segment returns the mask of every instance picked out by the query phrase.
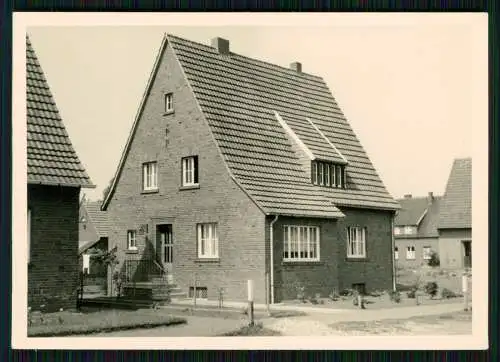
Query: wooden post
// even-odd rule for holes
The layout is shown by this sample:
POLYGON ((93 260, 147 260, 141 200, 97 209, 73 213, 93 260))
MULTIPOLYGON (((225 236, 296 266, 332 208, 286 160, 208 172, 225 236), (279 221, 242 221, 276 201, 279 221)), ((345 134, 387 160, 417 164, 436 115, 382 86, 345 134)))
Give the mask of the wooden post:
POLYGON ((196 290, 197 282, 196 273, 194 273, 193 288, 193 307, 196 308, 196 295, 197 291, 196 290))
POLYGON ((270 279, 270 275, 267 271, 265 274, 265 281, 266 299, 266 307, 268 315, 269 316, 271 316, 270 307, 270 282, 269 277, 270 279))
POLYGON ((247 284, 248 288, 248 313, 250 321, 248 325, 253 326, 254 324, 254 297, 253 280, 248 280, 247 284))
POLYGON ((468 276, 466 272, 464 272, 462 276, 462 290, 464 297, 464 311, 468 311, 469 309, 468 303, 469 305, 468 296, 468 276))

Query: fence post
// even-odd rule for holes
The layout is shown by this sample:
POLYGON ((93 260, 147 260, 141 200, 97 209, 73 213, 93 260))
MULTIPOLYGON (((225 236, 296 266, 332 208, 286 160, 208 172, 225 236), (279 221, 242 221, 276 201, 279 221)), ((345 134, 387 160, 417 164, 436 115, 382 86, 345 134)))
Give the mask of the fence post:
POLYGON ((196 290, 197 282, 196 273, 194 273, 193 288, 193 308, 196 308, 196 295, 197 291, 196 290))
POLYGON ((248 291, 248 312, 250 320, 249 326, 253 326, 254 324, 254 297, 253 280, 249 280, 247 281, 248 291))

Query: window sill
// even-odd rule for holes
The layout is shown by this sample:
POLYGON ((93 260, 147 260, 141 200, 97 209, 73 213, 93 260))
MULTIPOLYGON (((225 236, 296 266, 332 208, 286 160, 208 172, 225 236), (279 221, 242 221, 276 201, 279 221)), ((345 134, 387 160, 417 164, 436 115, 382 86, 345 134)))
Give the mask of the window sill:
POLYGON ((320 265, 324 264, 324 262, 320 260, 309 260, 311 261, 305 260, 282 260, 282 265, 286 266, 305 265, 320 265))
POLYGON ((349 262, 369 262, 370 260, 369 258, 363 257, 348 257, 344 259, 346 260, 344 261, 349 262))
POLYGON ((129 254, 138 254, 139 251, 136 249, 128 249, 124 251, 126 252, 124 253, 129 254))
POLYGON ((163 113, 163 116, 166 116, 174 114, 176 112, 173 110, 169 110, 171 111, 167 111, 163 113))
POLYGON ((144 190, 140 193, 143 194, 149 194, 158 193, 159 191, 159 189, 157 188, 155 189, 148 190, 144 190))
POLYGON ((220 263, 220 259, 218 258, 197 258, 196 260, 195 258, 195 263, 220 263))
POLYGON ((200 187, 200 185, 199 184, 196 184, 192 185, 182 186, 178 189, 182 191, 185 190, 190 190, 199 189, 200 187))

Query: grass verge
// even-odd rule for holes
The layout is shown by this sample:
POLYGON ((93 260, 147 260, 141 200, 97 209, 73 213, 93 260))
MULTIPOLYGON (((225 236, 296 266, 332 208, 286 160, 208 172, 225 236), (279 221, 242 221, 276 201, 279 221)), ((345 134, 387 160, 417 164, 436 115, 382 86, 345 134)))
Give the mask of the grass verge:
POLYGON ((264 328, 261 323, 257 323, 252 326, 247 325, 240 328, 240 329, 223 334, 220 336, 278 336, 282 333, 270 329, 264 328))
POLYGON ((171 326, 186 323, 186 319, 162 314, 147 310, 130 311, 112 310, 105 310, 92 313, 77 313, 65 312, 45 314, 38 321, 39 323, 28 327, 28 337, 54 337, 59 336, 82 335, 142 328, 140 329, 153 328, 163 326, 171 326))

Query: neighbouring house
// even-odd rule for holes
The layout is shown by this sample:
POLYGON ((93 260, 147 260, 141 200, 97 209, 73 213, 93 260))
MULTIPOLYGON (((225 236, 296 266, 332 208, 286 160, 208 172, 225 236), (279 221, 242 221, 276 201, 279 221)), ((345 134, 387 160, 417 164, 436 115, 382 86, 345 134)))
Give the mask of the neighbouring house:
POLYGON ((76 308, 78 278, 78 235, 79 195, 82 187, 88 188, 93 186, 73 147, 58 110, 41 67, 28 37, 26 37, 26 85, 27 107, 27 216, 28 250, 28 305, 33 309, 39 309, 42 304, 45 309, 76 308))
POLYGON ((397 267, 417 267, 428 263, 431 256, 432 252, 439 253, 439 236, 437 228, 440 206, 442 197, 429 192, 427 197, 413 197, 409 194, 398 200, 401 207, 395 218, 394 225, 394 233, 395 243, 394 256, 397 267))
POLYGON ((472 219, 471 214, 472 202, 471 198, 472 190, 472 158, 463 158, 454 160, 442 203, 438 225, 439 237, 439 250, 441 267, 446 268, 468 268, 472 267, 472 250, 471 246, 472 238, 472 219))
POLYGON ((106 212, 101 210, 101 201, 88 201, 82 200, 80 204, 79 221, 79 261, 80 269, 84 274, 84 280, 86 285, 91 285, 105 292, 107 287, 108 281, 107 277, 108 273, 107 266, 103 264, 100 260, 94 257, 94 251, 108 251, 108 222, 106 212))
POLYGON ((228 39, 214 38, 209 46, 170 35, 165 35, 144 95, 103 208, 108 214, 110 247, 117 246, 121 269, 128 278, 147 280, 158 273, 155 269, 166 270, 171 282, 190 296, 195 293, 200 298, 217 299, 221 290, 226 300, 243 301, 247 299, 247 280, 253 280, 255 302, 260 303, 295 299, 301 287, 307 295, 329 295, 334 289, 355 288, 368 290, 393 288, 394 279, 392 222, 399 205, 388 192, 325 82, 322 78, 305 72, 299 62, 283 67, 232 53, 228 39))

